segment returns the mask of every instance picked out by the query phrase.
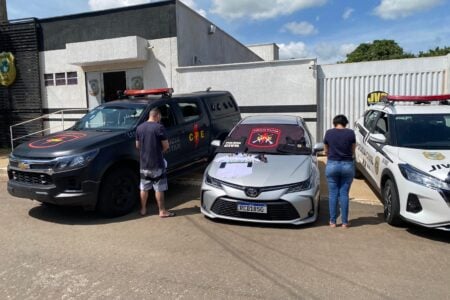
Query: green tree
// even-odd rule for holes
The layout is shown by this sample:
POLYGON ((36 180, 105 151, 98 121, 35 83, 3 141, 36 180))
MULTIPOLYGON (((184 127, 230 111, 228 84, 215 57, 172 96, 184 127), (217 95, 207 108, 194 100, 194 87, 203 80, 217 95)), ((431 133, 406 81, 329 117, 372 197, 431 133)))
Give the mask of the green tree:
POLYGON ((424 52, 420 51, 418 57, 425 57, 438 56, 442 56, 446 55, 450 53, 450 47, 446 47, 442 48, 436 47, 435 49, 431 49, 426 52, 424 52))
POLYGON ((415 56, 409 53, 405 53, 403 49, 393 40, 375 40, 371 43, 363 43, 358 46, 355 50, 347 55, 346 63, 355 62, 384 60, 406 58, 412 58, 415 56))

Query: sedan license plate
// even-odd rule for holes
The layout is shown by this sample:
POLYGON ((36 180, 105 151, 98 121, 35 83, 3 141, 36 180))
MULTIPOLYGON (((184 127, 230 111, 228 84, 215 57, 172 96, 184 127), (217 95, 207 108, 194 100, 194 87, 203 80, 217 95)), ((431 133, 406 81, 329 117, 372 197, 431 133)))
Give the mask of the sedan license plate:
POLYGON ((266 214, 267 212, 267 204, 255 203, 239 202, 237 206, 237 211, 242 212, 261 213, 266 214))

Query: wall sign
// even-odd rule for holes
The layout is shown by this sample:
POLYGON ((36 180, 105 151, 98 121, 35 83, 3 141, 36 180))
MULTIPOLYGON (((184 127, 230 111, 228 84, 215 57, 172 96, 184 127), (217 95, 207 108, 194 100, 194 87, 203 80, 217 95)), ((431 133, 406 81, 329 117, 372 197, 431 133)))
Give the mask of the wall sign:
POLYGON ((16 77, 15 59, 12 53, 10 52, 4 52, 0 53, 0 84, 4 86, 9 86, 15 81, 16 77))

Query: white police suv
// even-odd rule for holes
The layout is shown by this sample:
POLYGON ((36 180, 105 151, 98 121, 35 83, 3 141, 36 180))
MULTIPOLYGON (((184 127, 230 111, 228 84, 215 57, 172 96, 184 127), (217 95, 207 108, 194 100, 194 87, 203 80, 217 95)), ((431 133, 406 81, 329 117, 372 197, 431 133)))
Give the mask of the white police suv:
POLYGON ((428 227, 450 231, 450 95, 422 96, 394 96, 381 92, 373 92, 368 95, 369 108, 362 117, 355 123, 356 147, 355 158, 357 170, 361 172, 381 195, 384 205, 384 215, 387 222, 392 225, 399 225, 402 220, 428 227))

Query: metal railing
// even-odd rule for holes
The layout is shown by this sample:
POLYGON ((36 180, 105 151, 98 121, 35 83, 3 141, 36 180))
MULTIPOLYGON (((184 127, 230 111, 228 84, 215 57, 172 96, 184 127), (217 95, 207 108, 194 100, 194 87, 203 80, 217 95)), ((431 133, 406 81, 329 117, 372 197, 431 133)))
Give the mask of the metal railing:
POLYGON ((80 118, 90 109, 69 109, 61 110, 51 113, 43 115, 39 117, 16 124, 10 126, 10 132, 11 152, 14 148, 14 142, 18 140, 22 139, 38 134, 57 129, 65 130, 65 119, 64 114, 70 113, 74 114, 82 112, 84 114, 80 118), (60 124, 55 126, 50 126, 41 130, 36 131, 19 137, 14 137, 13 128, 40 120, 48 118, 56 115, 60 115, 61 119, 57 121, 48 121, 51 122, 60 122, 60 124))

